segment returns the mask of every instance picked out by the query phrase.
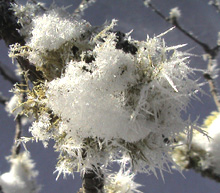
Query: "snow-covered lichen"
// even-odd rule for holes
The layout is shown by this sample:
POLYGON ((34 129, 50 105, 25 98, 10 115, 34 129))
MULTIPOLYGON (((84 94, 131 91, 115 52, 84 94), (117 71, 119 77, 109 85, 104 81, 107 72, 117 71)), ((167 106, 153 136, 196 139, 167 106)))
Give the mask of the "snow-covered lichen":
POLYGON ((182 169, 187 169, 193 167, 195 168, 195 170, 200 172, 209 177, 215 176, 220 174, 219 160, 220 154, 219 156, 220 138, 219 126, 220 124, 220 114, 217 112, 212 112, 205 120, 203 126, 203 133, 195 132, 194 132, 191 144, 191 148, 187 147, 184 143, 185 139, 186 139, 185 136, 178 138, 178 144, 183 144, 185 145, 177 146, 172 153, 173 158, 176 163, 182 167, 182 169))
POLYGON ((114 174, 110 174, 106 176, 105 188, 105 192, 110 193, 122 193, 120 192, 127 193, 140 193, 142 192, 137 189, 137 187, 138 189, 141 185, 135 182, 134 183, 134 178, 135 174, 130 171, 123 172, 121 169, 119 172, 114 174))
POLYGON ((117 162, 125 169, 132 167, 134 172, 152 172, 156 174, 156 168, 166 171, 167 162, 172 162, 170 152, 176 137, 181 133, 189 133, 192 127, 190 123, 181 119, 181 112, 185 110, 191 98, 198 89, 197 83, 188 77, 194 72, 188 65, 189 54, 177 50, 185 45, 167 46, 162 38, 163 34, 152 38, 148 37, 145 41, 136 41, 127 34, 114 31, 115 19, 111 24, 98 27, 93 27, 87 22, 80 20, 75 20, 62 10, 55 8, 33 19, 31 24, 33 27, 26 46, 14 48, 11 54, 21 55, 31 61, 44 76, 44 80, 34 82, 31 86, 27 84, 28 90, 23 113, 33 112, 37 120, 32 124, 30 131, 35 138, 46 144, 50 138, 55 141, 55 150, 61 153, 57 166, 57 171, 64 174, 95 167, 100 164, 105 167, 112 162, 117 162))
POLYGON ((214 172, 217 174, 220 174, 220 168, 219 164, 220 158, 219 150, 220 146, 220 114, 217 112, 212 112, 210 116, 208 116, 204 123, 204 129, 206 130, 209 137, 208 139, 207 137, 197 133, 194 138, 193 141, 194 145, 206 152, 205 157, 203 160, 203 164, 202 164, 204 169, 209 168, 214 168, 214 172))
POLYGON ((0 177, 0 185, 4 193, 37 193, 40 191, 40 187, 36 182, 36 177, 39 173, 35 170, 34 169, 35 165, 31 159, 30 160, 30 155, 26 152, 25 152, 18 155, 14 158, 10 157, 9 161, 11 165, 10 171, 6 173, 3 173, 0 177))

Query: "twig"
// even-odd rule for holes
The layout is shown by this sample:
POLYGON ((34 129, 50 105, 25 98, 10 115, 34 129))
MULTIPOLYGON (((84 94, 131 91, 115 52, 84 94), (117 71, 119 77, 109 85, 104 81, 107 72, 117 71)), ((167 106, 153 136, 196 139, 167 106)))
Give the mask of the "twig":
MULTIPOLYGON (((18 140, 21 138, 22 128, 22 123, 21 123, 23 116, 19 114, 18 114, 15 121, 16 121, 15 134, 13 147, 12 145, 12 156, 15 157, 20 153, 21 146, 19 142, 18 144, 18 140)), ((25 101, 26 95, 25 93, 22 93, 22 100, 21 102, 23 103, 25 101)), ((22 78, 21 85, 26 85, 25 84, 25 79, 23 75, 22 78)), ((28 88, 24 86, 23 86, 22 87, 21 89, 24 90, 28 88)))
POLYGON ((189 150, 186 156, 187 160, 188 158, 188 163, 186 167, 185 165, 185 169, 193 169, 197 172, 201 174, 203 177, 207 177, 213 180, 214 180, 219 183, 220 181, 220 175, 216 174, 216 169, 210 166, 204 169, 201 163, 204 159, 206 159, 202 153, 201 152, 198 152, 198 148, 194 149, 194 148, 190 150, 189 150))
POLYGON ((214 0, 214 1, 215 2, 211 1, 208 3, 213 6, 215 8, 217 12, 220 12, 220 6, 219 2, 216 1, 218 0, 214 0))
POLYGON ((20 152, 20 148, 21 148, 20 144, 17 143, 18 139, 20 139, 21 135, 21 125, 22 127, 21 123, 21 119, 22 119, 21 115, 18 115, 16 119, 15 135, 14 139, 14 143, 12 147, 12 157, 16 157, 20 152))
POLYGON ((83 179, 82 187, 84 187, 80 189, 78 193, 104 193, 104 175, 103 175, 100 167, 93 167, 93 169, 87 169, 85 173, 85 174, 82 175, 82 181, 83 179))
POLYGON ((203 48, 206 53, 212 56, 213 60, 217 55, 217 52, 218 54, 220 48, 218 47, 220 46, 216 46, 212 48, 211 48, 205 43, 198 39, 191 33, 186 30, 180 25, 176 19, 172 19, 172 20, 168 17, 167 17, 160 12, 160 10, 155 7, 152 3, 148 3, 148 7, 150 7, 152 11, 153 11, 163 19, 167 22, 172 23, 170 24, 174 26, 185 35, 188 37, 203 48))
POLYGON ((13 84, 17 83, 18 82, 20 81, 16 78, 16 75, 11 76, 13 75, 11 75, 12 73, 11 71, 9 74, 8 70, 8 68, 6 72, 6 68, 3 67, 1 61, 0 63, 0 74, 7 80, 13 84))
MULTIPOLYGON (((220 100, 216 86, 214 81, 211 75, 211 73, 206 73, 205 75, 204 73, 204 78, 208 81, 211 94, 212 94, 214 101, 217 107, 219 112, 220 112, 220 100)), ((209 59, 207 66, 208 72, 211 72, 212 70, 212 59, 210 56, 209 59)))
MULTIPOLYGON (((18 21, 17 20, 12 9, 11 8, 11 3, 14 3, 14 0, 0 0, 0 36, 5 42, 7 46, 12 45, 10 44, 18 43, 21 45, 25 45, 24 37, 21 36, 18 31, 21 27, 16 21, 18 21)), ((21 57, 18 57, 17 60, 19 64, 24 71, 28 71, 29 75, 28 74, 29 78, 32 82, 40 79, 40 80, 44 79, 42 74, 41 72, 36 70, 36 67, 31 64, 30 63, 29 61, 21 57)))
MULTIPOLYGON (((220 46, 218 45, 212 48, 209 48, 211 47, 194 36, 189 32, 182 27, 179 23, 176 18, 173 18, 165 17, 165 15, 161 13, 159 9, 157 9, 150 1, 147 6, 164 20, 167 22, 171 23, 174 26, 186 36, 188 37, 201 47, 202 47, 206 54, 208 54, 210 57, 209 61, 207 65, 207 71, 210 72, 211 67, 212 63, 210 61, 216 58, 217 55, 220 50, 220 46)), ((220 112, 220 104, 219 95, 215 85, 214 80, 211 76, 211 74, 207 74, 207 72, 204 76, 207 80, 209 84, 211 95, 212 93, 213 99, 214 101, 219 112, 220 112)))
POLYGON ((93 3, 97 0, 82 0, 77 9, 75 9, 74 14, 74 15, 78 17, 78 16, 82 16, 83 15, 85 10, 93 3))

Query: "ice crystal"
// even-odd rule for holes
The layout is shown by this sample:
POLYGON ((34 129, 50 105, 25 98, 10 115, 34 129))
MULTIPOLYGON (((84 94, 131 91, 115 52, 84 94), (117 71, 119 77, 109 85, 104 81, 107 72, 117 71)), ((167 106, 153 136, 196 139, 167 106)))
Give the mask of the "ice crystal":
POLYGON ((170 14, 170 19, 179 19, 181 16, 181 12, 178 7, 174 7, 176 8, 172 8, 170 11, 169 16, 170 14))
POLYGON ((205 128, 209 137, 198 134, 194 136, 193 141, 194 145, 203 150, 206 152, 206 156, 204 160, 203 158, 203 168, 214 168, 214 172, 218 174, 220 174, 220 166, 219 168, 220 154, 219 150, 220 146, 220 133, 219 129, 220 125, 220 114, 216 112, 211 112, 213 113, 209 116, 207 118, 204 123, 205 128))
POLYGON ((141 185, 135 182, 134 181, 134 175, 132 172, 128 171, 124 172, 121 170, 117 173, 113 174, 109 174, 106 179, 105 187, 105 191, 109 193, 122 193, 120 192, 127 193, 141 193, 141 191, 137 190, 141 185))
POLYGON ((194 72, 188 65, 189 54, 177 50, 185 45, 167 46, 162 37, 165 33, 152 38, 148 37, 145 41, 135 41, 129 35, 114 31, 115 20, 100 27, 93 27, 87 22, 75 19, 63 10, 55 8, 48 11, 44 14, 35 17, 30 25, 33 25, 26 47, 17 45, 11 47, 11 55, 21 55, 30 61, 43 73, 45 81, 34 82, 32 87, 27 94, 27 100, 24 104, 24 112, 32 112, 37 119, 31 126, 30 131, 36 140, 40 140, 47 145, 49 139, 53 139, 55 143, 55 150, 61 152, 56 170, 60 173, 68 174, 88 168, 92 168, 101 164, 105 167, 112 162, 118 162, 124 169, 132 167, 133 171, 150 172, 156 173, 155 169, 166 170, 167 162, 172 162, 169 152, 171 151, 174 140, 180 133, 188 133, 191 128, 191 124, 181 118, 181 112, 186 109, 190 99, 198 88, 197 83, 188 77, 194 72))
POLYGON ((80 38, 80 35, 84 32, 86 27, 88 27, 84 21, 77 21, 63 10, 64 9, 56 8, 58 9, 54 9, 50 10, 41 16, 38 16, 33 19, 32 24, 31 38, 27 45, 34 49, 37 49, 43 52, 43 51, 50 50, 54 50, 58 49, 61 45, 71 40, 75 41, 80 38))

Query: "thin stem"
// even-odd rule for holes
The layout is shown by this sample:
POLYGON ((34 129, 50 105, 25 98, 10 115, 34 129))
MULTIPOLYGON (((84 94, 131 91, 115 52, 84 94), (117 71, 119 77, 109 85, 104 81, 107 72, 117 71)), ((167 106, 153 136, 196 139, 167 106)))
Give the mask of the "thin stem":
POLYGON ((77 9, 75 9, 74 14, 74 15, 78 17, 79 16, 83 15, 85 10, 93 3, 96 1, 94 0, 82 0, 77 9))
POLYGON ((22 128, 21 119, 22 119, 21 115, 18 115, 16 119, 15 135, 14 139, 14 143, 12 149, 12 156, 15 157, 20 153, 20 149, 21 147, 19 143, 18 145, 17 141, 20 139, 21 135, 21 126, 22 128))
MULTIPOLYGON (((20 153, 21 146, 19 142, 17 141, 21 138, 22 128, 22 120, 23 116, 19 114, 18 114, 15 121, 16 121, 15 133, 14 142, 14 143, 12 147, 12 156, 15 157, 20 153)), ((24 93, 22 93, 22 102, 21 100, 22 104, 25 100, 26 94, 24 93)), ((25 85, 25 80, 24 76, 20 77, 22 78, 21 85, 25 85)), ((27 89, 27 87, 23 86, 20 88, 23 90, 27 89)))
POLYGON ((215 46, 214 48, 210 48, 207 44, 203 42, 194 36, 193 35, 193 34, 184 29, 178 22, 176 19, 171 19, 160 12, 160 10, 155 7, 152 3, 148 3, 148 7, 150 7, 152 11, 153 11, 164 20, 167 22, 171 23, 174 26, 186 36, 190 38, 192 40, 197 44, 201 46, 205 52, 212 56, 212 58, 215 58, 217 56, 217 52, 219 52, 219 46, 215 46))
POLYGON ((220 100, 218 92, 214 81, 211 75, 212 71, 212 60, 213 60, 211 56, 210 55, 209 60, 207 66, 207 72, 209 73, 204 74, 205 79, 207 80, 209 85, 210 91, 214 100, 215 103, 219 112, 220 112, 220 100))

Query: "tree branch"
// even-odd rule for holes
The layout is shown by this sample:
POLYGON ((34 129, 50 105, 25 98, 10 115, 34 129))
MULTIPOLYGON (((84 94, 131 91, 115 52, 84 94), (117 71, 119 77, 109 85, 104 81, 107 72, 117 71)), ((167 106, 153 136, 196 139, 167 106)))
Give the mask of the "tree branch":
MULTIPOLYGON (((17 22, 17 18, 14 15, 14 13, 11 6, 11 3, 14 3, 14 0, 0 0, 0 38, 4 40, 7 46, 12 45, 10 44, 18 43, 21 45, 25 45, 24 37, 21 36, 18 31, 21 27, 17 22)), ((29 78, 32 82, 40 79, 41 81, 43 78, 43 76, 41 72, 36 70, 35 66, 31 65, 28 60, 25 59, 21 57, 18 57, 17 60, 19 64, 24 71, 28 71, 29 74, 29 78)))
POLYGON ((12 147, 12 157, 16 157, 20 152, 20 148, 21 148, 20 144, 17 143, 17 142, 21 137, 21 129, 22 125, 21 122, 22 116, 20 115, 19 114, 16 118, 16 123, 15 132, 14 143, 12 147))
POLYGON ((104 193, 104 175, 103 175, 100 167, 93 167, 93 169, 87 169, 85 173, 86 174, 82 174, 82 181, 83 179, 82 187, 84 187, 80 189, 78 193, 104 193))
MULTIPOLYGON (((20 153, 21 146, 19 142, 18 144, 18 140, 21 138, 22 128, 22 121, 23 115, 18 114, 15 121, 16 121, 15 134, 14 139, 14 143, 12 147, 12 156, 15 157, 20 153)), ((26 97, 26 93, 25 92, 20 94, 22 94, 21 98, 22 96, 22 102, 21 100, 22 104, 24 102, 26 97)), ((25 85, 25 80, 24 76, 20 77, 22 78, 21 85, 25 85)), ((28 88, 25 86, 21 86, 22 91, 23 90, 25 90, 28 88)))
POLYGON ((47 9, 38 2, 35 0, 31 0, 34 4, 40 7, 43 11, 47 11, 47 9))
POLYGON ((204 51, 208 54, 212 56, 213 60, 216 57, 219 51, 219 46, 213 47, 215 48, 210 48, 208 45, 197 38, 191 33, 186 30, 180 25, 176 19, 172 19, 172 20, 168 17, 161 13, 160 10, 155 7, 152 3, 148 3, 148 7, 150 7, 152 11, 153 11, 164 20, 167 22, 171 23, 171 25, 175 27, 180 31, 186 36, 190 38, 192 40, 197 44, 202 47, 204 51))
MULTIPOLYGON (((189 162, 188 161, 188 165, 184 168, 187 169, 192 169, 199 173, 204 177, 207 177, 213 180, 214 180, 219 183, 220 181, 220 175, 216 174, 215 171, 216 169, 210 166, 207 168, 206 169, 202 168, 201 159, 201 151, 200 153, 195 150, 197 150, 199 149, 195 149, 193 150, 189 150, 186 156, 189 162)), ((202 159, 207 159, 203 157, 202 159)))
POLYGON ((1 186, 0 187, 0 193, 4 193, 1 186))
POLYGON ((220 46, 218 45, 212 48, 210 48, 210 46, 196 38, 193 34, 184 29, 179 23, 176 18, 170 18, 161 13, 159 9, 158 9, 150 2, 146 5, 151 8, 152 12, 153 11, 164 20, 167 22, 171 23, 174 26, 186 36, 192 40, 198 45, 201 47, 202 47, 206 54, 208 54, 210 57, 209 61, 207 65, 207 70, 210 74, 206 73, 204 74, 204 78, 207 79, 208 83, 209 83, 210 91, 213 97, 213 99, 219 112, 220 112, 220 101, 219 96, 214 80, 211 76, 211 71, 212 60, 215 59, 218 54, 220 50, 220 46))
POLYGON ((216 1, 218 0, 214 0, 214 1, 215 2, 211 1, 208 3, 213 6, 219 14, 220 10, 220 3, 218 2, 216 1))

